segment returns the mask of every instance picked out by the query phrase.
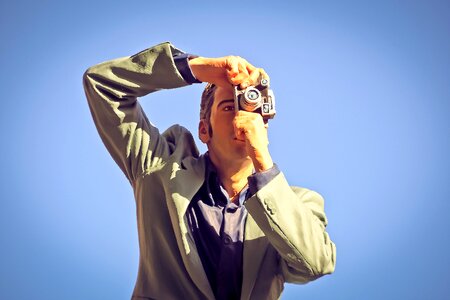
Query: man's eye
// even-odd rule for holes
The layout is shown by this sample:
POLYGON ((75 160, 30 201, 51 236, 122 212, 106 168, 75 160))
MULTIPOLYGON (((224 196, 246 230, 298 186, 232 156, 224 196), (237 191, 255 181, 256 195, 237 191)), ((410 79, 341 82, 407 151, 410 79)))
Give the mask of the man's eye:
POLYGON ((229 106, 225 106, 223 110, 226 111, 234 111, 234 106, 230 105, 229 106))

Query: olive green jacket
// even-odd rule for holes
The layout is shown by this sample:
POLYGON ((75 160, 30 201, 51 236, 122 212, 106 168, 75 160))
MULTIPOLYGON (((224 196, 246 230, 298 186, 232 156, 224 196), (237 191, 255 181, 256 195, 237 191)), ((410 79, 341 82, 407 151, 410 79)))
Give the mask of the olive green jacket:
MULTIPOLYGON (((132 299, 214 299, 192 236, 187 225, 185 213, 189 203, 204 181, 205 159, 200 155, 190 132, 179 125, 173 126, 162 134, 147 118, 137 99, 154 91, 181 87, 187 85, 174 64, 173 54, 181 52, 169 43, 163 43, 131 56, 108 61, 89 68, 84 75, 83 82, 90 109, 96 126, 104 144, 133 187, 137 213, 140 255, 138 276, 132 299)), ((285 282, 305 283, 335 270, 335 246, 325 230, 327 223, 322 196, 308 189, 289 186, 284 176, 281 172, 272 180, 244 203, 249 213, 245 226, 243 262, 243 278, 241 299, 279 299, 285 282)))

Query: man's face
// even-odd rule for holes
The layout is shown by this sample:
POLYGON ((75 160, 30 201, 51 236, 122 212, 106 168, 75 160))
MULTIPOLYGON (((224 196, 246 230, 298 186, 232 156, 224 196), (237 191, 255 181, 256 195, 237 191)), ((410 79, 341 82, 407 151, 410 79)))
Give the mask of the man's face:
MULTIPOLYGON (((210 125, 212 129, 212 135, 210 135, 208 130, 206 134, 207 135, 206 140, 202 138, 202 130, 200 130, 200 134, 202 141, 207 143, 209 152, 218 158, 226 160, 233 159, 241 159, 248 158, 246 150, 245 142, 236 139, 235 133, 233 125, 233 120, 235 115, 234 106, 234 93, 232 88, 227 89, 221 87, 217 87, 214 97, 214 101, 211 108, 210 125)), ((203 132, 203 137, 206 135, 203 132)))

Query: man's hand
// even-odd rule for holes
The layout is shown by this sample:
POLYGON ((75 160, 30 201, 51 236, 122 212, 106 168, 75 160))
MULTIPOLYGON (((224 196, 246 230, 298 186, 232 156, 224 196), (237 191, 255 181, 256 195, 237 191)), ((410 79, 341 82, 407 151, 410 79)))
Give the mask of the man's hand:
POLYGON ((212 83, 225 88, 229 88, 233 86, 240 85, 241 88, 246 88, 247 86, 256 84, 261 73, 265 78, 270 79, 263 69, 255 67, 242 58, 237 56, 225 56, 227 57, 212 58, 199 57, 189 60, 189 64, 194 75, 199 81, 212 83))
POLYGON ((265 171, 273 166, 273 162, 270 155, 268 148, 267 124, 265 124, 261 115, 257 113, 242 111, 237 111, 233 123, 235 134, 237 139, 246 143, 246 147, 247 153, 250 157, 257 172, 265 171))

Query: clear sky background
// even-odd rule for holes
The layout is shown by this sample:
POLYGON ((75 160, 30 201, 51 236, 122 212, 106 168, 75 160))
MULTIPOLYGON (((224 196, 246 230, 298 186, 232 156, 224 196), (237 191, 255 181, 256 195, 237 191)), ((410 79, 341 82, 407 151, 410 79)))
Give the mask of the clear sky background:
MULTIPOLYGON (((420 1, 200 1, 1 1, 0 7, 1 148, 0 267, 0 299, 130 299, 136 278, 138 262, 138 244, 134 201, 131 187, 104 147, 95 129, 82 88, 82 74, 90 66, 106 60, 129 55, 166 40, 185 51, 204 56, 239 55, 268 71, 277 101, 278 114, 270 124, 271 155, 292 184, 316 190, 324 196, 329 224, 327 230, 337 246, 336 273, 306 285, 287 285, 282 299, 448 299, 450 292, 450 222, 448 216, 450 204, 450 1, 420 1)), ((178 122, 196 134, 200 94, 203 84, 162 92, 140 98, 149 118, 162 130, 178 122)))

